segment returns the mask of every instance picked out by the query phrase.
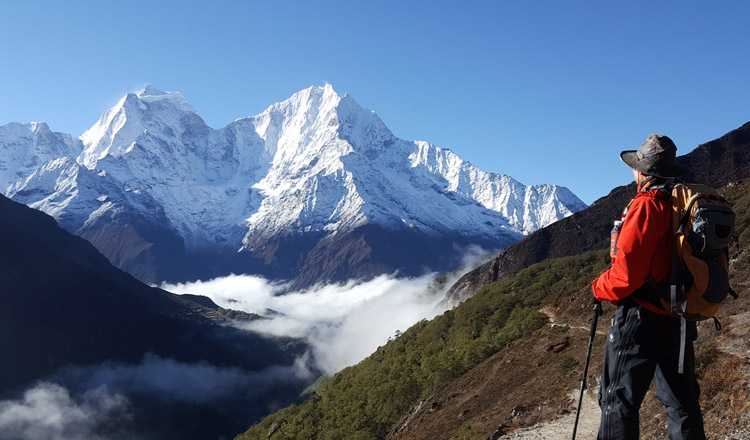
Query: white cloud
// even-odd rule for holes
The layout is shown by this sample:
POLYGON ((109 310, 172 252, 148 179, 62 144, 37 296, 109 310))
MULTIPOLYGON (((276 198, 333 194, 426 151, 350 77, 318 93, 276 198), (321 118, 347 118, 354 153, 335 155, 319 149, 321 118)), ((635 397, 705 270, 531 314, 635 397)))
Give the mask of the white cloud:
POLYGON ((218 403, 241 390, 248 397, 254 395, 259 396, 268 391, 280 381, 294 378, 303 379, 300 373, 305 371, 298 365, 283 366, 273 365, 259 371, 247 371, 231 367, 218 367, 205 362, 189 363, 180 362, 173 359, 165 359, 150 353, 145 356, 140 364, 127 364, 112 362, 97 365, 72 367, 62 370, 54 378, 65 384, 74 384, 75 389, 94 389, 104 386, 118 393, 135 396, 147 396, 151 399, 205 404, 218 403))
POLYGON ((126 416, 129 402, 123 396, 111 393, 104 387, 95 388, 76 398, 72 397, 66 388, 53 383, 43 382, 26 392, 22 399, 0 401, 0 431, 3 439, 36 440, 95 440, 104 439, 98 433, 100 426, 110 423, 112 419, 126 416))
MULTIPOLYGON (((209 297, 220 306, 263 315, 272 319, 254 321, 241 325, 250 330, 280 336, 288 336, 306 339, 312 345, 314 358, 319 368, 328 373, 334 373, 365 358, 396 333, 404 330, 423 319, 429 319, 445 310, 439 303, 452 283, 451 279, 441 289, 431 288, 436 275, 432 274, 416 278, 398 278, 388 275, 382 275, 366 282, 353 281, 343 284, 319 285, 303 291, 284 293, 284 286, 276 285, 256 276, 233 275, 208 281, 174 285, 166 284, 159 287, 175 293, 203 295, 209 297), (278 313, 269 313, 269 309, 278 313)), ((477 247, 471 247, 467 252, 465 260, 469 267, 488 253, 477 247)))
POLYGON ((478 266, 484 262, 490 257, 495 255, 499 252, 498 250, 488 251, 476 244, 472 244, 465 247, 455 249, 463 254, 462 261, 462 267, 463 273, 469 272, 468 270, 478 266))
MULTIPOLYGON (((203 362, 185 363, 148 353, 139 364, 106 362, 102 364, 68 367, 27 390, 22 397, 15 400, 0 401, 0 440, 155 440, 161 438, 160 432, 176 432, 187 422, 183 419, 200 407, 200 413, 209 420, 221 420, 225 423, 239 424, 236 428, 243 429, 256 418, 285 406, 297 395, 302 384, 314 379, 309 374, 308 358, 302 357, 292 365, 274 365, 258 371, 248 371, 232 367, 220 367, 203 362), (157 425, 159 432, 149 432, 157 425)), ((233 427, 219 426, 214 431, 224 433, 233 427)))
POLYGON ((184 284, 163 284, 159 287, 171 292, 183 294, 188 293, 208 296, 218 305, 225 308, 244 311, 250 313, 265 314, 272 303, 272 297, 284 291, 284 285, 272 283, 260 277, 241 275, 230 275, 226 277, 213 279, 209 281, 200 281, 184 284))
MULTIPOLYGON (((323 370, 329 373, 333 373, 347 366, 357 363, 372 353, 379 346, 385 344, 397 331, 403 331, 422 319, 429 319, 444 310, 437 305, 444 295, 442 291, 429 294, 427 289, 433 277, 401 280, 385 277, 381 277, 370 282, 354 286, 344 293, 364 299, 346 309, 346 313, 333 320, 311 323, 308 338, 315 350, 315 357, 323 370)), ((255 327, 262 329, 262 322, 255 327)))

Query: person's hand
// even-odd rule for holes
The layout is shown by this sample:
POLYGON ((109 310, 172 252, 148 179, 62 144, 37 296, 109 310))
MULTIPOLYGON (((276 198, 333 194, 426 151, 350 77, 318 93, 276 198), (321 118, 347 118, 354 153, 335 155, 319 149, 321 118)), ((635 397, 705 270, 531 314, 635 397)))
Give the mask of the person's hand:
POLYGON ((592 304, 601 303, 596 296, 595 291, 594 293, 593 285, 591 290, 592 296, 592 304))
POLYGON ((595 293, 592 286, 592 303, 594 306, 594 310, 599 314, 597 315, 602 315, 603 313, 601 303, 601 301, 596 298, 595 293))

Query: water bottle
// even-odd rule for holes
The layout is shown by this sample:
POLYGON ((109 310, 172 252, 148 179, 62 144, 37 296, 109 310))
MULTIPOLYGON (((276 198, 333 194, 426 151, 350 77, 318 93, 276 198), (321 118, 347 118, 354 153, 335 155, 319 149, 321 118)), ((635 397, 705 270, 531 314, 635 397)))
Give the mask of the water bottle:
POLYGON ((617 241, 619 234, 620 228, 622 224, 621 220, 614 221, 614 226, 611 232, 611 242, 610 255, 613 259, 617 253, 617 241))

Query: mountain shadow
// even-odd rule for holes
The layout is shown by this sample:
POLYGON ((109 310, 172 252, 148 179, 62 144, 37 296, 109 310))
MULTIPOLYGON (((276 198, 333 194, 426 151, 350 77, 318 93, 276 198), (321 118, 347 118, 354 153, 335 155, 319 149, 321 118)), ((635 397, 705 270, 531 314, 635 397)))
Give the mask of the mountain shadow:
MULTIPOLYGON (((156 366, 172 366, 179 371, 192 371, 196 368, 219 372, 231 372, 230 377, 256 377, 272 367, 292 369, 296 359, 305 352, 306 346, 298 340, 266 337, 232 327, 228 315, 251 319, 261 319, 256 315, 232 313, 218 307, 206 298, 175 295, 146 285, 115 267, 88 242, 61 229, 52 217, 0 195, 0 338, 0 397, 10 400, 39 380, 59 380, 73 392, 83 379, 65 382, 65 378, 77 377, 70 371, 100 371, 134 371, 141 371, 146 359, 157 359, 156 366)), ((240 404, 225 412, 218 403, 198 402, 204 418, 222 423, 193 425, 192 434, 179 427, 179 421, 188 413, 197 411, 195 404, 163 395, 158 404, 150 401, 148 388, 141 389, 138 396, 124 395, 135 403, 143 425, 173 426, 173 432, 185 434, 187 439, 234 434, 249 417, 259 417, 268 412, 270 402, 293 402, 306 385, 307 379, 296 379, 290 373, 285 383, 271 377, 264 394, 255 395, 255 402, 230 393, 226 397, 240 399, 240 404)), ((118 393, 117 382, 104 380, 96 385, 109 385, 118 393)))

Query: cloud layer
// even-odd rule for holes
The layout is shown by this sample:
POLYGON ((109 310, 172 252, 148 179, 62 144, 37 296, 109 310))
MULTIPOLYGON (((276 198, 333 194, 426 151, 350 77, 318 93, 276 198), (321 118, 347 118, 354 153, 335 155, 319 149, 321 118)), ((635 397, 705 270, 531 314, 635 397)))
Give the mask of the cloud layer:
POLYGON ((53 379, 58 382, 68 385, 75 389, 87 390, 105 387, 113 392, 135 397, 146 397, 151 400, 168 401, 178 401, 193 404, 220 404, 233 397, 240 389, 244 399, 252 400, 268 392, 280 381, 308 380, 307 369, 302 365, 304 358, 299 359, 294 365, 286 366, 274 365, 259 371, 247 371, 232 367, 220 367, 203 362, 191 363, 179 362, 173 359, 165 359, 153 354, 147 354, 139 365, 108 362, 100 365, 71 367, 60 371, 53 379))
POLYGON ((74 398, 67 389, 55 383, 43 382, 26 392, 21 399, 0 401, 0 431, 3 439, 44 440, 62 439, 71 440, 96 440, 113 438, 112 433, 102 435, 101 430, 102 426, 113 424, 128 417, 129 402, 123 396, 109 392, 104 386, 90 390, 74 398))
MULTIPOLYGON (((221 307, 259 314, 271 318, 240 324, 246 329, 273 335, 303 338, 313 347, 313 356, 319 369, 331 374, 360 361, 376 350, 398 331, 403 331, 420 320, 431 318, 445 310, 440 303, 447 289, 461 274, 457 273, 438 286, 435 282, 435 273, 416 278, 397 278, 391 275, 382 275, 366 282, 352 281, 345 284, 321 285, 302 291, 285 293, 285 287, 255 276, 237 275, 185 284, 162 284, 161 288, 179 294, 191 294, 207 296, 221 307)), ((477 261, 486 256, 487 252, 477 247, 464 250, 466 268, 472 267, 477 261)))
POLYGON ((309 369, 304 363, 307 359, 302 356, 295 365, 269 367, 259 371, 247 371, 231 367, 220 367, 203 362, 185 363, 148 354, 137 364, 111 362, 95 365, 69 367, 26 391, 21 398, 0 401, 0 437, 4 440, 159 440, 165 438, 216 438, 221 435, 230 438, 245 429, 261 417, 289 404, 313 378, 306 375, 309 369))

